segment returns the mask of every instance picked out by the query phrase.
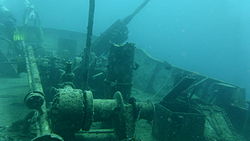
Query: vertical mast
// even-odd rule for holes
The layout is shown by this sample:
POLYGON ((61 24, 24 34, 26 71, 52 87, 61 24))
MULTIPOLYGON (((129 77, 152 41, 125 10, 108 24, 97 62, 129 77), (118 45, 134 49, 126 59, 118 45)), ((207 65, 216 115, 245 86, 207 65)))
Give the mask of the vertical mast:
POLYGON ((86 45, 84 49, 84 57, 83 55, 84 66, 83 66, 86 70, 83 77, 84 77, 84 80, 83 81, 85 82, 84 87, 86 89, 88 89, 89 70, 90 61, 91 53, 91 45, 93 29, 94 19, 95 4, 95 0, 89 0, 89 12, 88 19, 87 34, 86 45))

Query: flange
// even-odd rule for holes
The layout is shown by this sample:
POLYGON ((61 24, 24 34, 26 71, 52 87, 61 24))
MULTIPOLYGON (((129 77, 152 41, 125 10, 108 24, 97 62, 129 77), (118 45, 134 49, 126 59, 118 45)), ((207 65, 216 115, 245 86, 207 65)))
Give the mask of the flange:
POLYGON ((24 99, 24 101, 27 107, 31 109, 40 109, 44 102, 44 94, 42 92, 34 91, 35 92, 31 92, 26 95, 24 99))
POLYGON ((84 99, 85 111, 84 120, 82 125, 82 129, 85 130, 89 130, 91 126, 93 119, 94 110, 93 99, 93 95, 91 91, 84 91, 84 97, 83 95, 84 99))

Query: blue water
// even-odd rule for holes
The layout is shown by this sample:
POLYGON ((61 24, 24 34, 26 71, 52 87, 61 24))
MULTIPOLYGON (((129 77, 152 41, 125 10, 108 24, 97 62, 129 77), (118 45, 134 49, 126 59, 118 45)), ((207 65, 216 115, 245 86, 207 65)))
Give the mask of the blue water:
MULTIPOLYGON (((129 41, 135 42, 138 48, 142 48, 148 52, 154 57, 165 60, 174 65, 183 68, 226 81, 233 83, 250 90, 250 64, 249 60, 250 56, 250 13, 249 15, 250 4, 250 0, 176 0, 172 1, 168 0, 152 0, 147 6, 128 26, 130 31, 129 37, 129 41)), ((32 0, 40 15, 43 27, 49 27, 77 31, 82 32, 86 32, 87 21, 88 1, 84 0, 32 0)), ((104 31, 107 27, 119 18, 123 18, 133 11, 144 0, 96 0, 96 12, 95 19, 94 34, 98 35, 104 31)), ((19 24, 22 18, 22 14, 25 7, 23 0, 1 0, 13 13, 18 18, 19 24)))

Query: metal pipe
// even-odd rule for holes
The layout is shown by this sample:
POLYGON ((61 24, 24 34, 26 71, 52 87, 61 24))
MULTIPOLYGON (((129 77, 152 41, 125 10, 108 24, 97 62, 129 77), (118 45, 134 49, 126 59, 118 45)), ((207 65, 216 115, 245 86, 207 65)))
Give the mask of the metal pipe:
POLYGON ((28 71, 30 78, 29 76, 29 80, 31 83, 31 89, 32 91, 36 91, 42 93, 44 93, 43 90, 40 77, 34 54, 32 46, 25 46, 26 50, 27 51, 25 51, 27 55, 26 66, 29 68, 26 68, 30 71, 28 71))
POLYGON ((140 11, 147 5, 150 0, 145 0, 134 12, 123 20, 124 24, 126 24, 127 25, 140 11))
POLYGON ((38 69, 35 58, 32 46, 26 46, 24 42, 22 44, 24 49, 24 53, 25 57, 26 65, 28 80, 30 89, 30 93, 27 94, 24 100, 27 106, 32 109, 36 109, 42 112, 41 107, 45 102, 44 99, 44 94, 38 69))
POLYGON ((38 114, 37 129, 38 127, 37 133, 37 137, 31 140, 34 141, 40 141, 46 139, 47 139, 51 141, 63 141, 63 140, 60 136, 53 134, 52 133, 49 123, 47 119, 48 116, 47 113, 46 103, 44 99, 44 93, 37 65, 32 46, 26 46, 24 42, 21 44, 23 45, 26 62, 27 71, 28 75, 29 86, 31 91, 25 98, 26 105, 30 108, 32 109, 36 109, 38 114))

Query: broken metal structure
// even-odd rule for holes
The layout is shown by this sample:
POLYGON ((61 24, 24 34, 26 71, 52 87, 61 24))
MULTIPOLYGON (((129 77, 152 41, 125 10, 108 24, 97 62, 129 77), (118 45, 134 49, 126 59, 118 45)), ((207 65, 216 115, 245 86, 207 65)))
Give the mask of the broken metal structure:
POLYGON ((128 30, 127 26, 134 17, 151 1, 149 0, 145 0, 134 12, 122 20, 118 20, 115 22, 105 31, 95 40, 94 40, 92 48, 93 48, 93 53, 94 51, 97 56, 107 55, 108 52, 110 47, 110 44, 114 43, 115 44, 121 44, 125 42, 128 38, 128 30))
POLYGON ((249 133, 250 131, 250 111, 247 105, 244 89, 229 83, 214 79, 181 69, 164 62, 151 58, 143 51, 137 48, 131 43, 123 43, 126 41, 128 32, 127 25, 132 19, 150 0, 146 0, 143 4, 136 9, 132 14, 123 20, 119 20, 115 23, 91 44, 91 40, 93 24, 93 7, 89 9, 91 10, 89 28, 84 55, 80 57, 70 56, 65 57, 61 56, 61 40, 74 44, 75 50, 68 50, 69 54, 82 51, 83 44, 81 39, 82 35, 74 32, 49 29, 44 29, 45 37, 44 41, 50 40, 50 44, 49 49, 57 53, 56 57, 53 53, 44 55, 35 49, 37 45, 33 43, 32 39, 26 39, 18 44, 22 47, 28 76, 30 91, 26 96, 24 101, 29 108, 35 111, 31 117, 36 121, 30 125, 29 132, 32 133, 32 141, 96 141, 100 140, 105 141, 137 141, 142 140, 145 134, 140 136, 140 119, 148 121, 142 125, 149 125, 150 128, 147 134, 152 135, 156 141, 222 141, 246 141, 250 139, 249 133), (37 58, 35 54, 41 55, 37 58))

